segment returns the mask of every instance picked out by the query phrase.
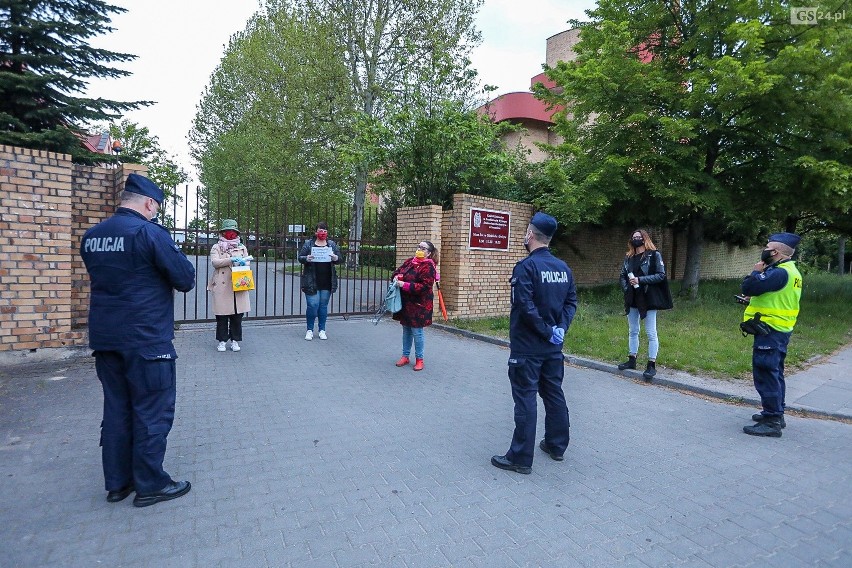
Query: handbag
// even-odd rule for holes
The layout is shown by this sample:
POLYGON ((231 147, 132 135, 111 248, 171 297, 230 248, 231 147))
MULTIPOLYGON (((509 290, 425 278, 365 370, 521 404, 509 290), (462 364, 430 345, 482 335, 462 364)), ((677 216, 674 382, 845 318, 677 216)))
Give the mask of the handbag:
POLYGON ((231 268, 232 276, 232 289, 234 292, 254 290, 255 284, 251 268, 247 266, 235 266, 231 268))
POLYGON ((393 314, 394 314, 402 310, 402 301, 400 292, 398 287, 392 283, 391 283, 386 294, 385 301, 385 308, 393 314))

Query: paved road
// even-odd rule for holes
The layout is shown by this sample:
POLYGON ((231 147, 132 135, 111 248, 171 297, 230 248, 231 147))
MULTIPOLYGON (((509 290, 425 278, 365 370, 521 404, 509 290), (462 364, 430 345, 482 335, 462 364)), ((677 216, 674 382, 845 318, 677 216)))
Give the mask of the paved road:
POLYGON ((373 325, 363 319, 329 322, 330 341, 304 342, 300 325, 247 325, 242 352, 216 353, 212 329, 181 329, 177 338, 179 377, 177 419, 169 443, 166 468, 178 479, 191 479, 194 490, 184 498, 143 509, 105 502, 97 441, 101 395, 90 359, 30 367, 0 381, 0 566, 268 566, 319 567, 716 566, 852 566, 852 424, 790 416, 782 439, 751 438, 740 431, 754 409, 721 403, 627 380, 593 369, 568 367, 565 387, 572 418, 572 444, 561 464, 538 452, 530 476, 493 469, 488 458, 507 449, 512 429, 512 408, 504 348, 434 330, 427 331, 426 368, 421 374, 392 366, 399 353, 400 328, 392 323, 373 325))

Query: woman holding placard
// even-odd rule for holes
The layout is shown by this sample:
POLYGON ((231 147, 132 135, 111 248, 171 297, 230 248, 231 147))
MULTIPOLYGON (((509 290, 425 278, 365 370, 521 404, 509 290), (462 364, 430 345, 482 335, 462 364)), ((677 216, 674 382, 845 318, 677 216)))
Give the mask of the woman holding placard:
POLYGON ((328 225, 324 222, 319 222, 316 227, 315 238, 306 240, 299 252, 298 261, 303 265, 301 276, 301 288, 305 295, 307 304, 306 317, 307 329, 305 339, 309 341, 313 339, 314 322, 318 319, 319 339, 324 340, 328 339, 326 332, 327 310, 330 297, 337 289, 339 283, 335 266, 341 259, 339 246, 333 241, 328 239, 328 225))
POLYGON ((242 339, 242 321, 244 314, 250 311, 249 291, 233 291, 232 266, 248 266, 251 258, 246 247, 241 242, 236 220, 224 219, 221 225, 218 242, 210 250, 210 259, 214 270, 207 287, 211 294, 213 312, 216 317, 216 339, 218 343, 217 350, 221 352, 226 351, 226 342, 231 340, 231 351, 240 351, 240 343, 242 339))

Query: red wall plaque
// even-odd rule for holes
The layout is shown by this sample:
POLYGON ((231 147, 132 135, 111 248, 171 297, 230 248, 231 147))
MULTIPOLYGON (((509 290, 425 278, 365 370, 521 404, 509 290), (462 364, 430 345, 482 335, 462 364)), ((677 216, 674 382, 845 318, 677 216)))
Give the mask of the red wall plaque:
POLYGON ((509 247, 510 226, 511 212, 471 208, 470 212, 469 237, 469 248, 474 249, 508 251, 509 247))

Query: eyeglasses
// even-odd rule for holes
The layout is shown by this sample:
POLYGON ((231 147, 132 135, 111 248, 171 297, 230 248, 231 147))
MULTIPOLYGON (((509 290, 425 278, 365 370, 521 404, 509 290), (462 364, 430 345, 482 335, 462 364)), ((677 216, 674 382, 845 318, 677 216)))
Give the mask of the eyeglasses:
POLYGON ((429 247, 427 245, 423 245, 421 244, 417 246, 418 250, 423 250, 427 252, 431 252, 429 247))

